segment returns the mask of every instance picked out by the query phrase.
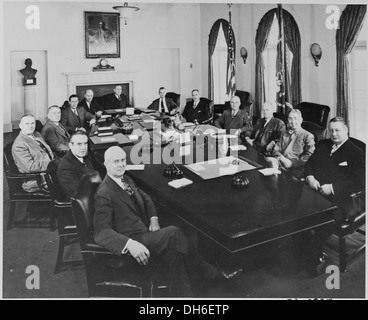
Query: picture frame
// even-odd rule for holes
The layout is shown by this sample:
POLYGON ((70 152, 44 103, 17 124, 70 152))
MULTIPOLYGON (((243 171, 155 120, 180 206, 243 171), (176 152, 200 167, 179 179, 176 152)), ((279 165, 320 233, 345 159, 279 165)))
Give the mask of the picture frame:
POLYGON ((106 58, 120 58, 120 17, 119 13, 94 12, 88 11, 84 11, 85 31, 85 54, 87 59, 106 58))

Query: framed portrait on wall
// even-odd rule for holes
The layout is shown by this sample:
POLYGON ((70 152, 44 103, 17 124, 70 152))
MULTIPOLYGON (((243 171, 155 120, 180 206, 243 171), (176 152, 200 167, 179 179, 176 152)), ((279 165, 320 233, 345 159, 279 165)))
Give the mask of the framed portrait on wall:
POLYGON ((85 26, 85 46, 86 58, 120 58, 120 22, 119 13, 88 12, 84 12, 85 26))

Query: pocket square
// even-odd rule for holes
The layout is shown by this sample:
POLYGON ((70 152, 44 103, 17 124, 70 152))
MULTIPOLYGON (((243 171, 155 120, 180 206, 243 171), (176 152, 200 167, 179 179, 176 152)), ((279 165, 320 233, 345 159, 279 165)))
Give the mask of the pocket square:
POLYGON ((339 166, 348 166, 348 163, 346 161, 341 163, 340 162, 339 166))

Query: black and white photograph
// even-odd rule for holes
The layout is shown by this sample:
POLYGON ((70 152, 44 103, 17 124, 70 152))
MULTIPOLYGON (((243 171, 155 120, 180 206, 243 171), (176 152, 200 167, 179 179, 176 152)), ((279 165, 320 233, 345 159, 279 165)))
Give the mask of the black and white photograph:
POLYGON ((1 293, 2 299, 119 299, 137 316, 161 315, 167 317, 202 314, 235 317, 239 301, 256 299, 279 300, 365 300, 367 295, 366 232, 366 183, 368 19, 366 2, 263 2, 239 0, 232 2, 149 1, 87 0, 66 1, 2 0, 0 6, 1 71, 3 178, 1 293))

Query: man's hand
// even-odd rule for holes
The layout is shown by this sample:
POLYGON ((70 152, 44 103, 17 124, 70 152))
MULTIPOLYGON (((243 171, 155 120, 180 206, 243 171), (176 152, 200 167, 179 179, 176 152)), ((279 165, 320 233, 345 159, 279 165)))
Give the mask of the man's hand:
POLYGON ((160 230, 160 226, 159 224, 158 217, 153 217, 152 219, 151 217, 149 229, 150 232, 154 232, 160 230))
POLYGON ((96 125, 96 119, 92 119, 90 122, 90 124, 92 127, 95 123, 96 125))
POLYGON ((82 131, 86 133, 86 129, 81 127, 82 128, 76 128, 75 132, 76 131, 77 132, 78 131, 82 131))
POLYGON ((326 184, 322 186, 319 189, 320 194, 325 197, 329 196, 333 193, 332 190, 332 185, 330 184, 326 184))
POLYGON ((131 239, 128 244, 127 249, 131 255, 135 258, 140 265, 147 265, 150 257, 150 253, 148 249, 142 244, 136 241, 131 239))
POLYGON ((306 180, 309 187, 315 191, 319 191, 319 190, 321 187, 319 181, 317 180, 312 176, 306 178, 308 179, 306 180))
POLYGON ((245 138, 245 139, 247 143, 251 146, 253 146, 253 141, 255 140, 253 140, 248 137, 245 138))
POLYGON ((102 111, 97 111, 96 114, 97 117, 101 117, 103 113, 102 111))
POLYGON ((280 163, 284 166, 283 167, 287 169, 292 167, 292 162, 288 159, 285 157, 283 156, 279 158, 280 163))

